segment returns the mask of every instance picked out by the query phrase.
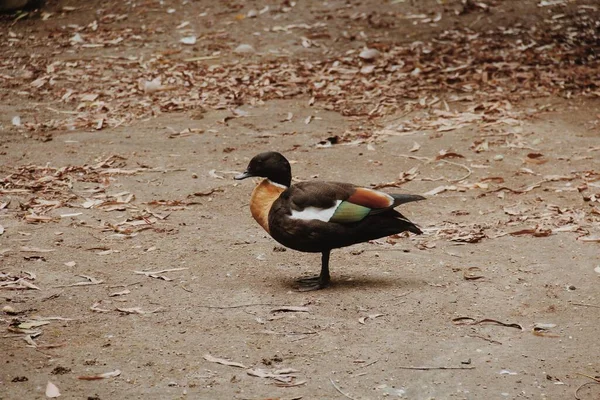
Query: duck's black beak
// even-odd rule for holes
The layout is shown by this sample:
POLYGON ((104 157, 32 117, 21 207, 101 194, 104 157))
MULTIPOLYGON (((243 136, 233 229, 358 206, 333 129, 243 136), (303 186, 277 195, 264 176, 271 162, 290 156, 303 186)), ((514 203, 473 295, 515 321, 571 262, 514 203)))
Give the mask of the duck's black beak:
POLYGON ((252 174, 247 170, 242 173, 234 177, 235 180, 241 180, 254 176, 253 174, 252 174))

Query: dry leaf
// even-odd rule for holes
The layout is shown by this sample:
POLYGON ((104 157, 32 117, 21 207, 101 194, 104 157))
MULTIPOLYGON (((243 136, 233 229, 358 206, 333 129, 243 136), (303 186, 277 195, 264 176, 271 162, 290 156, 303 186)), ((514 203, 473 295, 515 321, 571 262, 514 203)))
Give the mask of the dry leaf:
POLYGON ((213 169, 209 171, 209 176, 216 179, 226 179, 223 176, 216 174, 216 170, 214 169, 213 169))
POLYGON ((448 186, 442 185, 444 186, 439 186, 425 193, 422 194, 425 196, 433 196, 444 192, 448 190, 452 190, 453 186, 448 186))
POLYGON ((464 158, 464 156, 455 152, 449 152, 445 150, 441 150, 436 157, 435 160, 440 160, 448 158, 464 158))
POLYGON ((550 337, 555 338, 560 337, 560 335, 549 332, 550 330, 551 329, 556 327, 556 324, 546 323, 535 323, 532 330, 532 333, 537 336, 546 337, 550 337))
POLYGON ((124 290, 119 292, 116 292, 109 294, 109 297, 113 297, 120 296, 132 293, 127 289, 124 290))
POLYGON ((271 310, 270 312, 272 313, 281 312, 310 312, 310 310, 308 307, 298 306, 283 306, 271 310))
POLYGON ((99 302, 95 303, 90 307, 91 312, 92 311, 97 312, 109 312, 112 310, 106 309, 105 309, 98 307, 102 304, 99 302))
POLYGON ((17 327, 20 329, 29 329, 33 328, 50 324, 50 321, 27 321, 29 322, 24 322, 19 324, 17 327))
POLYGON ((487 177, 482 179, 481 178, 480 182, 493 182, 499 184, 503 183, 505 182, 504 178, 500 177, 487 177))
POLYGON ((420 241, 414 246, 417 248, 421 250, 424 250, 436 248, 436 243, 434 242, 430 242, 420 241))
POLYGON ((282 120, 279 121, 282 122, 288 122, 292 121, 293 115, 293 113, 292 112, 288 112, 286 118, 282 120))
POLYGON ((235 362, 220 358, 214 357, 208 353, 203 356, 205 360, 206 360, 210 362, 221 364, 223 365, 236 367, 245 369, 249 368, 244 365, 240 363, 235 362))
POLYGON ((362 317, 359 318, 359 323, 364 325, 367 320, 370 319, 374 319, 385 315, 383 314, 370 314, 370 315, 362 317))
POLYGON ((82 275, 76 275, 86 279, 87 279, 87 281, 77 282, 69 285, 65 285, 57 286, 57 288, 68 287, 84 286, 95 285, 100 284, 104 282, 103 280, 100 280, 90 276, 82 275))
POLYGON ((449 239, 449 240, 457 242, 468 243, 478 243, 483 239, 487 237, 481 228, 477 227, 473 227, 469 230, 460 231, 449 239))
POLYGON ((189 196, 194 196, 201 197, 208 196, 214 193, 219 192, 224 192, 224 189, 218 188, 213 188, 208 191, 204 192, 196 192, 189 196))
POLYGON ((257 377, 262 378, 269 378, 284 383, 290 383, 294 381, 295 375, 293 375, 297 370, 289 368, 276 370, 270 370, 258 368, 250 369, 246 371, 248 375, 257 377))
POLYGON ((86 376, 79 376, 78 379, 83 380, 98 380, 110 378, 115 377, 121 375, 121 371, 117 369, 117 370, 112 371, 96 375, 86 376))
POLYGON ((45 249, 34 247, 24 246, 20 248, 20 251, 25 252, 29 252, 46 253, 53 252, 57 250, 51 249, 45 249))
POLYGON ((145 276, 157 279, 161 279, 167 281, 172 281, 172 279, 167 277, 163 275, 160 275, 166 272, 180 271, 190 269, 186 267, 182 267, 184 268, 175 268, 156 271, 134 271, 135 274, 145 275, 145 276))
POLYGON ((500 321, 493 319, 487 319, 477 320, 473 318, 469 317, 460 317, 452 319, 453 324, 458 325, 467 325, 490 324, 499 325, 501 326, 515 328, 522 330, 524 329, 521 325, 514 323, 504 323, 500 321))
POLYGON ((533 164, 537 164, 539 165, 548 162, 548 160, 544 158, 543 159, 543 154, 539 153, 528 153, 526 159, 525 157, 525 162, 533 164))
POLYGON ((478 267, 471 267, 464 271, 463 272, 463 278, 466 280, 476 280, 484 278, 484 276, 477 274, 482 270, 478 267))
POLYGON ((546 237, 551 235, 552 233, 552 229, 543 229, 539 227, 535 227, 537 228, 533 228, 518 230, 519 231, 510 232, 509 234, 514 236, 525 235, 531 235, 535 237, 546 237))
POLYGON ((140 308, 142 307, 134 307, 130 308, 116 308, 117 311, 127 314, 142 314, 140 315, 156 313, 162 309, 160 307, 155 309, 156 310, 149 311, 145 311, 140 308))

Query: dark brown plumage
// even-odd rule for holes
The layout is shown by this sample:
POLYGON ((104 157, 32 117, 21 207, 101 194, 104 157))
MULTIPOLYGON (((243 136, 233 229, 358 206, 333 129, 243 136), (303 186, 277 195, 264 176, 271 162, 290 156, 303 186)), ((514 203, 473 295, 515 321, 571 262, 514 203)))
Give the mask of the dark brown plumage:
POLYGON ((330 182, 302 182, 291 186, 291 168, 288 161, 280 153, 269 152, 256 155, 250 162, 246 171, 234 179, 243 179, 253 176, 266 178, 253 191, 251 202, 252 215, 263 228, 277 241, 285 246, 298 251, 322 253, 322 267, 320 276, 301 280, 301 290, 313 290, 327 287, 330 281, 329 268, 329 254, 332 249, 367 241, 407 231, 417 234, 423 233, 418 227, 393 208, 401 204, 425 199, 420 195, 390 194, 346 183, 330 182))

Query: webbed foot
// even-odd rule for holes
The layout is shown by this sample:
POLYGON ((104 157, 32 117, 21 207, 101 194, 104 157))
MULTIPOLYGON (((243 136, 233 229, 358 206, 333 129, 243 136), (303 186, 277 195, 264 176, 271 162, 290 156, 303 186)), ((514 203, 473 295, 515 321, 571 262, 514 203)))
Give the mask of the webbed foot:
POLYGON ((299 284, 298 291, 300 292, 304 292, 318 290, 328 287, 330 283, 330 279, 324 279, 320 276, 313 276, 315 277, 301 278, 295 281, 299 284))

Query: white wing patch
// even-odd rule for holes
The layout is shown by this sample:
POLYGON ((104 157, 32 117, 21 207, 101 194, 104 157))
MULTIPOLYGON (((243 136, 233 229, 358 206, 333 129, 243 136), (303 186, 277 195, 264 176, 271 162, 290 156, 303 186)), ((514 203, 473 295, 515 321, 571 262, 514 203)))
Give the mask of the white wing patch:
POLYGON ((290 218, 294 219, 305 220, 320 220, 324 222, 328 222, 331 218, 340 204, 341 204, 342 200, 337 200, 335 205, 333 207, 325 209, 314 207, 308 207, 300 211, 293 210, 290 218))

